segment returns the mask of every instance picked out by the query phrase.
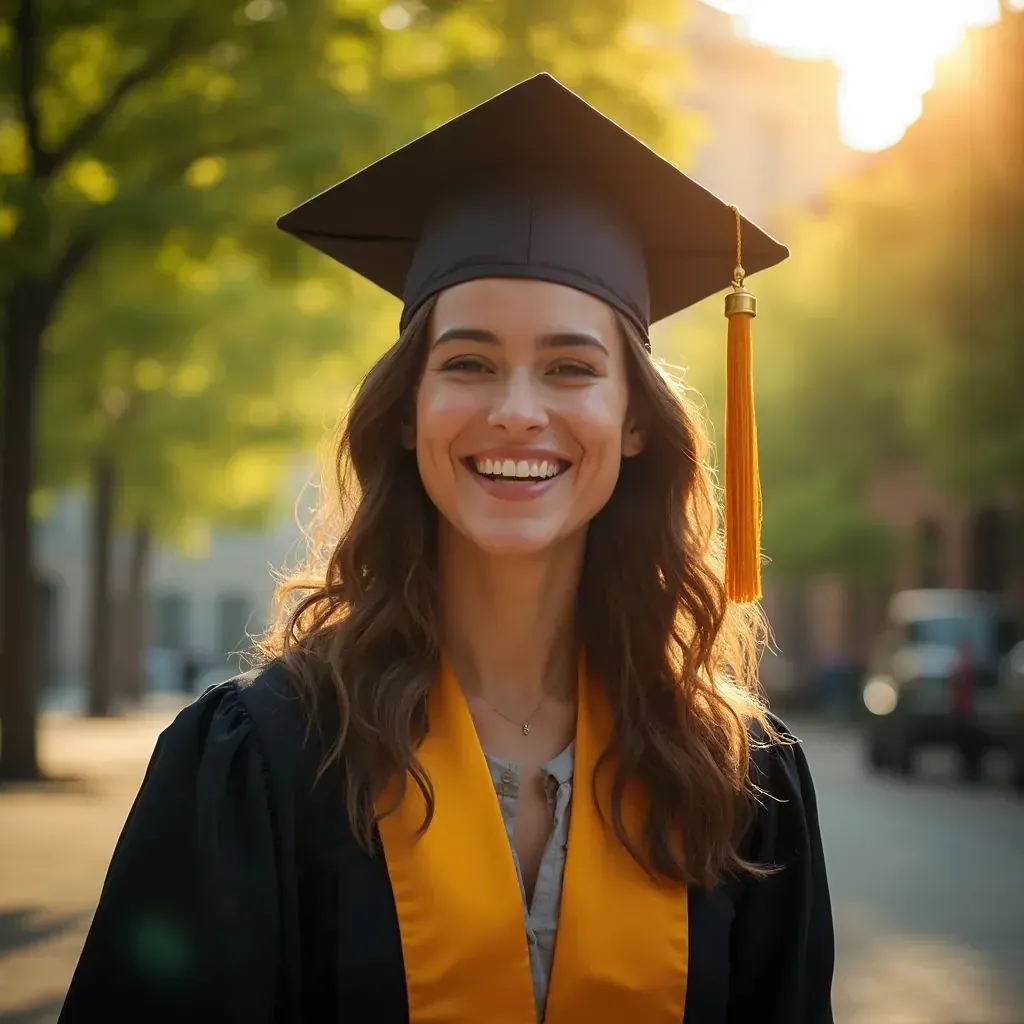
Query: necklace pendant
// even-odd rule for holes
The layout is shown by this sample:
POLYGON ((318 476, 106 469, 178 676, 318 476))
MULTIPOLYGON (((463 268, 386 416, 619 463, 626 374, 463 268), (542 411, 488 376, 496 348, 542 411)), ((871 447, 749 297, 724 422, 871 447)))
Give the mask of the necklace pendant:
POLYGON ((524 736, 530 736, 530 727, 529 722, 525 722, 522 727, 522 731, 524 736))

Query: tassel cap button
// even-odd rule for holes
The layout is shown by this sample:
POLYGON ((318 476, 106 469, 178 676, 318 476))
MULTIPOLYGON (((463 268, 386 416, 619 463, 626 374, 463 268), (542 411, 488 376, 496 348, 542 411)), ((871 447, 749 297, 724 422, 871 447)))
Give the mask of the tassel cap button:
POLYGON ((725 295, 725 315, 729 317, 738 314, 746 314, 752 317, 756 316, 756 297, 742 288, 725 295))

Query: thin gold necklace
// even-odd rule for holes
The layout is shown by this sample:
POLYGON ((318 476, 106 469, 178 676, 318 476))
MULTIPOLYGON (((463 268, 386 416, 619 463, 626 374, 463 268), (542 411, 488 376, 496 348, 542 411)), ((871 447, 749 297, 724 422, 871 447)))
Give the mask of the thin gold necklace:
POLYGON ((501 711, 496 707, 481 694, 480 699, 497 714, 504 719, 520 728, 524 736, 529 736, 531 733, 530 721, 535 717, 547 699, 547 694, 543 695, 537 705, 525 721, 519 721, 512 718, 501 711))

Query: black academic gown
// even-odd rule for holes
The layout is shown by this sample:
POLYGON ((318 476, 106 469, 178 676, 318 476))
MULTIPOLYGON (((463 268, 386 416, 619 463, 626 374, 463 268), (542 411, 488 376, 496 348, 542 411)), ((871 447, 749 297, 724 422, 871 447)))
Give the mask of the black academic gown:
MULTIPOLYGON (((376 1024, 408 1024, 408 1013, 398 920, 384 858, 367 856, 354 842, 343 811, 330 798, 331 776, 312 786, 321 748, 305 741, 304 712, 275 664, 208 690, 162 733, 112 859, 97 910, 58 1023, 130 1022, 150 1024, 333 1024, 366 1021, 376 1024)), ((755 754, 759 783, 769 793, 743 847, 747 857, 783 868, 769 878, 735 881, 710 892, 689 890, 689 964, 685 1024, 832 1024, 833 927, 813 787, 800 745, 780 745, 755 754)))

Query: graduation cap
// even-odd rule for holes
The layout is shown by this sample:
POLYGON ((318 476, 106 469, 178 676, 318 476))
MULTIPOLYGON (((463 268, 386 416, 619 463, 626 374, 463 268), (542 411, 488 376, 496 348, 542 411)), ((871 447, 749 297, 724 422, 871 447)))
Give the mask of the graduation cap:
POLYGON ((754 297, 744 289, 745 276, 779 263, 789 255, 785 247, 550 76, 541 73, 501 93, 395 151, 281 216, 277 225, 403 300, 402 327, 425 301, 446 288, 474 278, 503 277, 541 279, 574 287, 603 299, 632 320, 647 338, 650 325, 732 285, 725 307, 729 322, 729 369, 726 438, 726 587, 731 600, 750 601, 760 596, 760 541, 761 503, 754 422, 750 322, 756 312, 754 297))

